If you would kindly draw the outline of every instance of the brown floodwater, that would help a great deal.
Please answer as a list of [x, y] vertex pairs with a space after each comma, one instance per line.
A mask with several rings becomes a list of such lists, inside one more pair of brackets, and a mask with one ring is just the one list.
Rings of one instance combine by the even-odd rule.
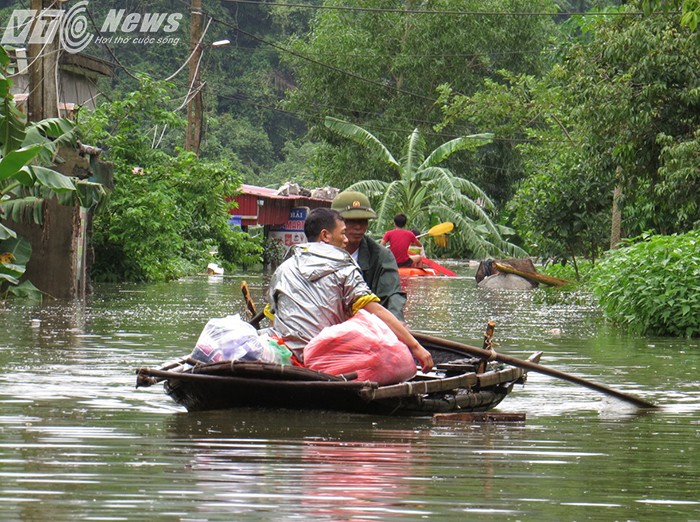
[[101, 285], [88, 301], [4, 302], [0, 311], [3, 334], [0, 343], [0, 520], [417, 520], [700, 520], [700, 340], [634, 337], [606, 325], [588, 295], [544, 291], [506, 292], [477, 290], [468, 267], [457, 263], [448, 265], [462, 276], [455, 278], [415, 278], [405, 281], [409, 299], [406, 318], [413, 329], [479, 345], [487, 320], [496, 320], [497, 350], [520, 358], [541, 349], [543, 364], [661, 404], [662, 409], [645, 414], [626, 403], [579, 386], [534, 373], [499, 406], [498, 411], [526, 413], [525, 423], [436, 425], [430, 417], [398, 418], [324, 412], [254, 411], [187, 413], [164, 394], [160, 386], [135, 390], [135, 369], [189, 353], [207, 319], [243, 311], [240, 283], [245, 278], [260, 303], [265, 281], [260, 275], [192, 278], [167, 284], [141, 285]]

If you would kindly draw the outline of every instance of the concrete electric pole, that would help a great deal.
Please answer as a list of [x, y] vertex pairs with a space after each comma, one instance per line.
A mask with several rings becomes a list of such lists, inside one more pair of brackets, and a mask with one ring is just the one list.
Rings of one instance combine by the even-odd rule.
[[[58, 116], [58, 98], [56, 78], [59, 53], [59, 39], [57, 34], [45, 44], [39, 43], [32, 43], [28, 44], [29, 82], [29, 90], [27, 102], [28, 121], [39, 121], [46, 118]], [[31, 0], [31, 9], [36, 10], [37, 13], [49, 8], [55, 3], [51, 0]], [[46, 24], [46, 20], [36, 15], [29, 33], [33, 35], [36, 24], [44, 23], [45, 30], [52, 30], [57, 24]]]
[[199, 154], [201, 140], [202, 118], [202, 104], [201, 82], [199, 69], [202, 53], [202, 46], [200, 43], [203, 27], [202, 0], [192, 0], [191, 15], [190, 47], [192, 56], [190, 60], [188, 81], [189, 93], [190, 99], [188, 103], [185, 149]]

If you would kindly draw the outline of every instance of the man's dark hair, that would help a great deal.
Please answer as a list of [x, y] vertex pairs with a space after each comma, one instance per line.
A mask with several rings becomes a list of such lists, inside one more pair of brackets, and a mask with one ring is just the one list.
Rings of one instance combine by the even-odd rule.
[[304, 232], [309, 242], [316, 242], [318, 239], [322, 230], [325, 229], [330, 231], [336, 228], [336, 221], [344, 222], [344, 220], [338, 211], [324, 207], [312, 209], [307, 216], [304, 226]]
[[407, 222], [407, 218], [404, 214], [400, 213], [395, 215], [393, 220], [396, 226], [400, 228], [406, 227], [405, 226]]

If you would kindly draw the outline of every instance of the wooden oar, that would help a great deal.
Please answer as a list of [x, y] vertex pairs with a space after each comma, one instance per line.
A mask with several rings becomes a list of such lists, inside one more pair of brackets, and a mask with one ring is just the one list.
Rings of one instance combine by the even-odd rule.
[[252, 325], [257, 329], [259, 329], [259, 325], [264, 317], [264, 311], [262, 310], [258, 312], [256, 311], [256, 307], [246, 281], [242, 281], [241, 288], [243, 294], [246, 306], [252, 317], [249, 322]]
[[446, 276], [453, 277], [458, 275], [451, 270], [443, 266], [436, 262], [425, 257], [421, 258], [423, 264], [442, 274]]
[[246, 305], [246, 307], [251, 316], [251, 317], [255, 317], [257, 313], [256, 307], [251, 295], [251, 294], [246, 281], [241, 282], [241, 289]]
[[433, 236], [437, 236], [446, 234], [450, 232], [454, 229], [454, 224], [451, 222], [444, 222], [431, 227], [428, 232], [421, 234], [415, 237], [419, 238], [423, 237], [427, 235]]
[[412, 332], [413, 336], [420, 342], [442, 346], [455, 349], [474, 356], [485, 358], [491, 358], [510, 365], [519, 367], [530, 370], [574, 383], [617, 398], [633, 404], [638, 407], [643, 408], [658, 408], [658, 406], [650, 402], [618, 391], [602, 385], [568, 374], [541, 365], [530, 361], [520, 359], [495, 352], [440, 338], [417, 332]]

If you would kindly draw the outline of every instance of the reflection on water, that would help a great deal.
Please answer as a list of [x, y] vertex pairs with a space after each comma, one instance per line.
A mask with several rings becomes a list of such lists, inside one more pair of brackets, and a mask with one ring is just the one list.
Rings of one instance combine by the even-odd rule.
[[[102, 286], [87, 303], [55, 301], [39, 305], [18, 301], [5, 302], [0, 310], [5, 332], [0, 344], [0, 493], [4, 520], [142, 519], [229, 520], [242, 517], [266, 520], [363, 520], [431, 518], [493, 520], [614, 520], [699, 519], [700, 411], [700, 343], [696, 340], [635, 338], [607, 327], [585, 294], [565, 301], [548, 292], [492, 292], [477, 290], [467, 268], [450, 264], [461, 278], [410, 278], [403, 283], [410, 297], [406, 317], [412, 328], [480, 346], [486, 321], [496, 319], [497, 350], [519, 357], [543, 349], [543, 364], [663, 404], [662, 411], [642, 414], [626, 403], [551, 377], [531, 373], [527, 385], [517, 387], [498, 409], [527, 414], [526, 423], [434, 425], [430, 418], [390, 418], [322, 412], [256, 411], [185, 413], [157, 388], [134, 390], [134, 370], [189, 352], [208, 318], [244, 311], [239, 277], [195, 278], [169, 284]], [[246, 276], [256, 302], [262, 303], [265, 279]]]

